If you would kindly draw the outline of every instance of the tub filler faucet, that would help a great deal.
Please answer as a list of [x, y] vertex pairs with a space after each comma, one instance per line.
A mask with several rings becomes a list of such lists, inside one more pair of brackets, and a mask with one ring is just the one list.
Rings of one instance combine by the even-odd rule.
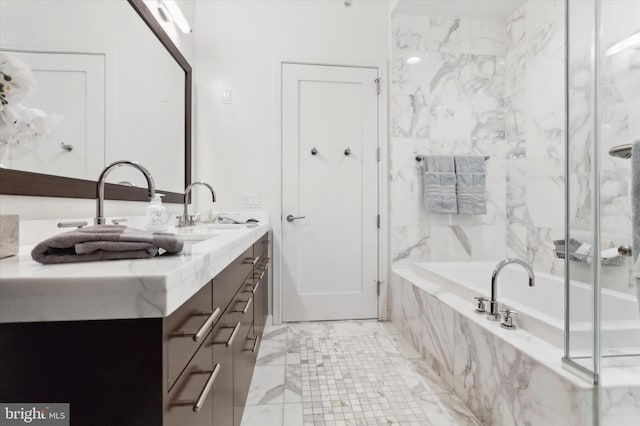
[[524, 267], [529, 276], [529, 286], [531, 287], [535, 285], [535, 277], [532, 268], [523, 260], [515, 258], [508, 258], [503, 260], [497, 264], [493, 271], [491, 281], [491, 291], [490, 308], [487, 314], [487, 318], [492, 321], [500, 321], [500, 317], [497, 299], [497, 281], [500, 271], [506, 266], [510, 264], [518, 264]]

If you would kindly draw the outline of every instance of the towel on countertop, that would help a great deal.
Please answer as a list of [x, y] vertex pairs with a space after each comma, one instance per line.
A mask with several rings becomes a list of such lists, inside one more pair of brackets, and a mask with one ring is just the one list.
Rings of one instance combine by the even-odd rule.
[[485, 187], [486, 175], [485, 160], [484, 156], [463, 155], [465, 156], [455, 156], [456, 189], [457, 199], [457, 214], [474, 215], [487, 214], [486, 191]]
[[456, 187], [456, 181], [454, 157], [452, 156], [429, 155], [424, 157], [425, 168], [424, 175], [424, 198], [425, 206], [432, 212], [446, 214], [457, 214]]
[[[640, 171], [640, 139], [632, 143], [631, 158], [631, 196], [632, 220], [632, 259], [636, 260], [640, 259]], [[636, 281], [636, 287], [639, 309], [640, 311], [640, 264], [636, 261], [634, 267], [633, 274]]]
[[52, 264], [127, 259], [138, 259], [155, 257], [162, 250], [172, 254], [179, 253], [183, 247], [183, 240], [174, 234], [164, 233], [151, 233], [121, 225], [95, 225], [66, 232], [55, 235], [41, 242], [34, 247], [31, 253], [33, 259], [39, 263]]

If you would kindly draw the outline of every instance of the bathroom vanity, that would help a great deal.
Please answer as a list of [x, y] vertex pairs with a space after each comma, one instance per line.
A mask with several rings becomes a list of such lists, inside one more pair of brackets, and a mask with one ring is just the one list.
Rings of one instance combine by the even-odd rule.
[[267, 224], [252, 229], [226, 230], [213, 238], [188, 244], [181, 255], [143, 260], [43, 266], [36, 264], [25, 255], [2, 261], [0, 276], [0, 402], [70, 402], [71, 425], [239, 425], [242, 415], [268, 310], [268, 293], [270, 270], [270, 239]]

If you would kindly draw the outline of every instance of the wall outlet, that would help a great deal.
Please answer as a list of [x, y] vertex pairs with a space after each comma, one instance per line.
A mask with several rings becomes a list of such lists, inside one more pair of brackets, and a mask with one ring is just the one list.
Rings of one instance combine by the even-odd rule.
[[242, 198], [244, 208], [258, 209], [262, 207], [261, 195], [259, 194], [245, 194]]

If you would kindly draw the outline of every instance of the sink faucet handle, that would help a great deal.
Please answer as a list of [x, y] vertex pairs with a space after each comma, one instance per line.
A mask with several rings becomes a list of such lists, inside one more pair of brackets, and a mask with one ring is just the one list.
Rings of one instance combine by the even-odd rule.
[[516, 327], [513, 322], [513, 320], [514, 316], [518, 314], [518, 312], [505, 308], [507, 309], [502, 309], [499, 311], [504, 313], [504, 317], [502, 322], [501, 325], [503, 328], [510, 329], [515, 329]]
[[477, 301], [477, 306], [475, 310], [475, 312], [479, 314], [486, 313], [486, 308], [485, 303], [488, 299], [482, 296], [478, 296], [473, 298]]

